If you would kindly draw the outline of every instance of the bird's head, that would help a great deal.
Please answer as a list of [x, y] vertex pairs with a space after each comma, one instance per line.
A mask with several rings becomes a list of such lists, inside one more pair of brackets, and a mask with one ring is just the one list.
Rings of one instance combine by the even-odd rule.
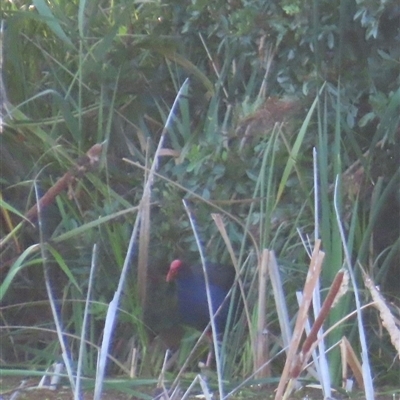
[[181, 260], [177, 259], [173, 261], [172, 261], [170, 265], [169, 271], [166, 278], [166, 281], [169, 282], [173, 281], [176, 278], [179, 271], [183, 265], [183, 263]]

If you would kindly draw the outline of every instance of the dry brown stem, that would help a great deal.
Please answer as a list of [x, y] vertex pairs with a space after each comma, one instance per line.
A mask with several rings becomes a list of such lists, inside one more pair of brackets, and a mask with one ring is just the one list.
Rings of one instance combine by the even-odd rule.
[[347, 378], [347, 364], [352, 371], [360, 389], [363, 390], [364, 388], [364, 382], [363, 378], [362, 367], [350, 343], [346, 337], [343, 337], [340, 344], [341, 353], [342, 361], [342, 367], [343, 385], [345, 385], [345, 381]]
[[90, 148], [85, 155], [77, 160], [74, 166], [61, 177], [40, 199], [26, 214], [26, 218], [32, 222], [36, 220], [38, 216], [38, 209], [42, 210], [46, 207], [53, 203], [57, 195], [68, 188], [74, 181], [83, 177], [87, 173], [93, 170], [98, 166], [103, 144], [96, 144]]
[[331, 287], [318, 315], [307, 337], [304, 342], [301, 350], [297, 357], [296, 363], [293, 366], [290, 374], [291, 378], [297, 378], [305, 367], [308, 360], [311, 356], [312, 351], [317, 343], [317, 338], [318, 332], [321, 328], [323, 323], [327, 317], [339, 294], [344, 292], [341, 289], [343, 284], [347, 284], [348, 279], [346, 270], [342, 269], [336, 275]]

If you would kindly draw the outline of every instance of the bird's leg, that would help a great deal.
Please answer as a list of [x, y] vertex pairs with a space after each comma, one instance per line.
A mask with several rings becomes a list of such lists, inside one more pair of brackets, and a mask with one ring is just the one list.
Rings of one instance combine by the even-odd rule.
[[209, 368], [211, 367], [213, 361], [214, 355], [214, 351], [215, 350], [211, 349], [210, 350], [208, 353], [206, 361], [206, 367]]
[[210, 348], [207, 356], [206, 363], [206, 367], [209, 368], [211, 367], [214, 357], [214, 348], [212, 335], [211, 331], [207, 331], [206, 335], [209, 341], [209, 346]]

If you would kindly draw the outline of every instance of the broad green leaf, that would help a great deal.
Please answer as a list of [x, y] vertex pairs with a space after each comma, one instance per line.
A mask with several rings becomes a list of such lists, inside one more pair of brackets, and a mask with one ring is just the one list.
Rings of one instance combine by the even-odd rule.
[[26, 249], [18, 258], [12, 266], [8, 272], [8, 273], [0, 287], [0, 302], [1, 302], [8, 290], [16, 275], [23, 269], [33, 264], [39, 263], [41, 260], [33, 260], [25, 263], [27, 257], [36, 252], [40, 248], [40, 244], [34, 244]]
[[25, 216], [22, 214], [16, 209], [8, 203], [4, 201], [0, 194], [0, 207], [5, 209], [11, 212], [21, 218], [26, 220]]
[[63, 30], [58, 20], [54, 16], [51, 10], [47, 4], [44, 0], [33, 0], [33, 3], [40, 15], [47, 18], [45, 20], [50, 29], [65, 43], [70, 47], [74, 47], [73, 43]]
[[63, 271], [67, 276], [68, 277], [70, 282], [76, 287], [78, 291], [82, 294], [81, 288], [79, 286], [74, 276], [69, 268], [65, 262], [62, 256], [56, 249], [51, 246], [47, 246], [48, 251], [52, 254], [55, 260]]

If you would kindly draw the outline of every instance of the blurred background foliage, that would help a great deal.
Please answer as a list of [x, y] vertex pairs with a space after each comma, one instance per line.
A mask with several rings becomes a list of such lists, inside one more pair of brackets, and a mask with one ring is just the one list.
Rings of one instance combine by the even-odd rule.
[[[335, 176], [341, 176], [340, 209], [355, 267], [359, 261], [389, 298], [399, 307], [400, 224], [400, 73], [400, 8], [397, 1], [359, 1], [237, 0], [145, 1], [9, 0], [2, 3], [1, 15], [6, 24], [2, 38], [2, 104], [4, 123], [1, 141], [2, 238], [11, 232], [35, 201], [35, 184], [43, 195], [94, 143], [105, 142], [100, 166], [59, 196], [43, 215], [45, 237], [53, 251], [49, 262], [55, 289], [67, 330], [79, 333], [80, 301], [85, 298], [93, 243], [98, 243], [101, 255], [96, 279], [91, 340], [98, 344], [107, 303], [112, 299], [124, 258], [135, 213], [117, 214], [140, 204], [145, 176], [144, 169], [126, 162], [125, 158], [145, 166], [151, 161], [167, 116], [179, 88], [187, 77], [191, 79], [167, 136], [167, 141], [152, 194], [151, 235], [149, 258], [149, 284], [152, 300], [143, 316], [135, 282], [136, 257], [132, 261], [132, 272], [126, 291], [113, 355], [126, 362], [120, 341], [134, 340], [145, 360], [148, 340], [162, 333], [167, 344], [176, 347], [176, 318], [170, 289], [163, 280], [170, 261], [177, 257], [198, 261], [198, 251], [181, 199], [189, 198], [208, 259], [229, 263], [228, 251], [209, 214], [222, 213], [233, 248], [249, 274], [254, 273], [261, 248], [273, 249], [279, 257], [291, 312], [297, 309], [294, 293], [304, 279], [308, 260], [297, 231], [313, 237], [314, 223], [312, 149], [317, 147], [319, 166], [321, 237], [327, 256], [322, 285], [326, 288], [344, 261], [333, 205]], [[1, 359], [11, 365], [47, 365], [58, 355], [55, 336], [39, 331], [30, 332], [30, 327], [49, 327], [53, 324], [47, 307], [40, 252], [33, 250], [23, 257], [24, 251], [39, 242], [38, 227], [27, 224], [1, 248], [2, 279], [14, 272], [12, 283], [2, 294], [2, 316], [3, 322]], [[399, 364], [392, 365], [392, 347], [372, 310], [367, 321], [376, 376], [383, 384], [398, 376]], [[150, 363], [139, 363], [137, 374], [155, 374], [164, 356], [160, 350]], [[355, 309], [350, 299], [330, 323]], [[249, 364], [241, 363], [230, 378], [248, 374]], [[94, 349], [85, 370], [89, 375], [96, 365]], [[294, 154], [296, 163], [287, 176], [283, 173]], [[315, 98], [318, 106], [305, 124], [307, 114]], [[276, 316], [271, 308], [270, 323], [276, 326]], [[349, 321], [341, 333], [355, 329]], [[103, 216], [112, 217], [105, 222], [94, 222]]]

